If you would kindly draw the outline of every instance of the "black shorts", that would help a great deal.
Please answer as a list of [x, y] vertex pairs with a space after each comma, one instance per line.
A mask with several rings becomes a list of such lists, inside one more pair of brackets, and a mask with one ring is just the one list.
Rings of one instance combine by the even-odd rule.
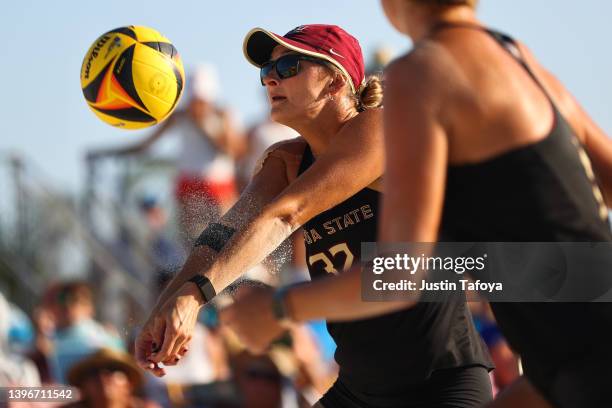
[[532, 385], [554, 406], [560, 408], [607, 408], [612, 407], [612, 376], [611, 372], [612, 362], [612, 354], [610, 350], [600, 350], [600, 353], [595, 346], [594, 350], [587, 355], [572, 359], [559, 364], [531, 363], [524, 361], [525, 375]]
[[421, 384], [407, 384], [404, 391], [399, 395], [377, 393], [376, 395], [370, 394], [365, 390], [353, 390], [339, 378], [326, 393], [319, 402], [326, 408], [452, 408], [472, 408], [481, 407], [492, 400], [492, 391], [490, 379], [487, 368], [479, 366], [440, 370], [434, 372], [428, 380]]

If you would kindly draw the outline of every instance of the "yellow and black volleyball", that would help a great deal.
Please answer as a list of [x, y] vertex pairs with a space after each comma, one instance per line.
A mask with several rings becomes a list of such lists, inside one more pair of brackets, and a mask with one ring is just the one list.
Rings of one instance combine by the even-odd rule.
[[128, 26], [112, 30], [99, 37], [89, 49], [83, 61], [80, 78], [82, 90], [89, 107], [103, 121], [113, 126], [128, 129], [135, 129], [148, 127], [164, 120], [176, 107], [184, 86], [184, 68], [180, 57], [175, 47], [169, 40], [153, 29], [141, 26]]

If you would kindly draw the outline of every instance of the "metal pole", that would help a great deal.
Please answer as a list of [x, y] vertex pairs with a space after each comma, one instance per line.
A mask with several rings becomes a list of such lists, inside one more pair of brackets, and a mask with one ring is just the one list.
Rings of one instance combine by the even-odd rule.
[[24, 183], [24, 177], [23, 177], [25, 168], [24, 163], [21, 157], [15, 154], [12, 154], [9, 160], [13, 177], [15, 192], [15, 200], [16, 222], [15, 228], [16, 238], [16, 245], [15, 252], [19, 255], [25, 255], [26, 251], [28, 231], [28, 222], [27, 218], [28, 214], [27, 207], [27, 195]]

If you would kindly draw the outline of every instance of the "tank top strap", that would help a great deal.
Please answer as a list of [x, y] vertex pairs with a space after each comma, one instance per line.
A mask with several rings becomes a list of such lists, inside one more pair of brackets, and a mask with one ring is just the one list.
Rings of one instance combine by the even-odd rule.
[[456, 28], [461, 28], [472, 29], [484, 32], [490, 36], [503, 48], [509, 53], [511, 57], [517, 61], [525, 70], [543, 92], [552, 105], [556, 114], [558, 110], [554, 102], [546, 89], [530, 67], [525, 58], [517, 41], [509, 35], [499, 31], [483, 26], [477, 24], [465, 23], [441, 22], [432, 28], [428, 36], [430, 36], [442, 30]]
[[304, 172], [311, 166], [314, 161], [314, 157], [311, 150], [310, 145], [306, 144], [300, 164], [298, 172], [298, 176], [302, 174]]

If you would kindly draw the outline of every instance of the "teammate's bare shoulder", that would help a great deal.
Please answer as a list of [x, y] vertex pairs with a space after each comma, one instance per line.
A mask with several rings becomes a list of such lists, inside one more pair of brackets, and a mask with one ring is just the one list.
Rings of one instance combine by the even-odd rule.
[[433, 94], [445, 91], [449, 83], [456, 68], [453, 63], [453, 58], [445, 47], [432, 41], [424, 41], [417, 45], [413, 50], [390, 63], [385, 72], [385, 77], [389, 85], [398, 86], [422, 94], [422, 93]]

